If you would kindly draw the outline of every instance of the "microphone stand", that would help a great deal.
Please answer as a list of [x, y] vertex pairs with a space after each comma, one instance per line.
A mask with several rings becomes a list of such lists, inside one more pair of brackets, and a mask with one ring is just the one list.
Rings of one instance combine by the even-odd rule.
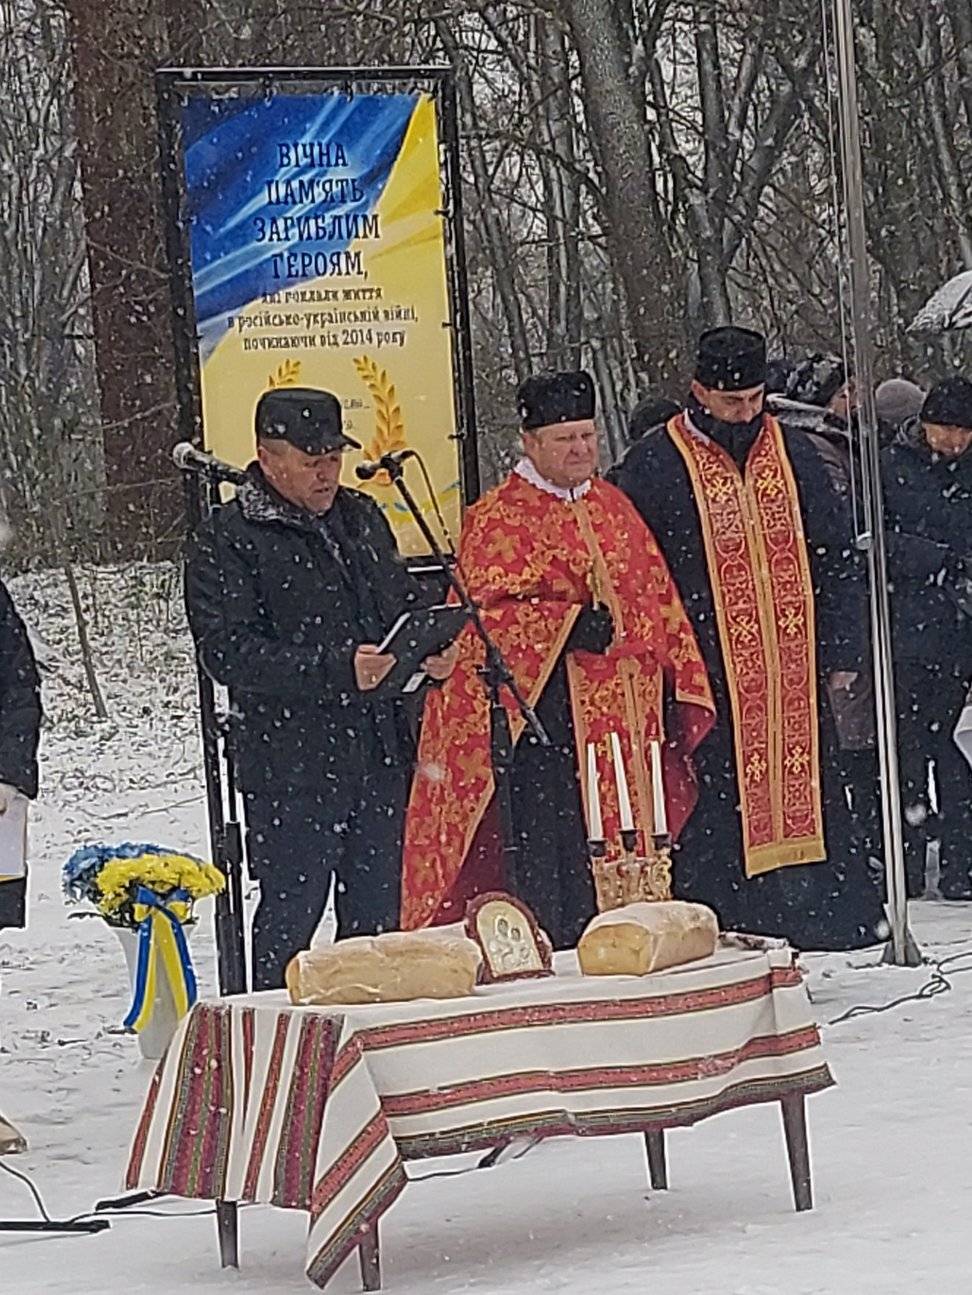
[[[243, 848], [232, 746], [232, 697], [229, 715], [217, 712], [214, 683], [204, 669], [197, 650], [196, 668], [209, 829], [213, 859], [225, 877], [225, 886], [215, 899], [215, 927], [219, 984], [221, 996], [246, 993], [248, 985], [245, 942], [242, 872]], [[224, 478], [217, 465], [179, 465], [183, 474], [188, 534], [193, 534], [203, 518], [203, 497], [207, 514], [219, 505], [219, 485]], [[218, 1199], [215, 1204], [222, 1267], [239, 1267], [238, 1202]], [[136, 1194], [123, 1200], [122, 1207], [136, 1204], [140, 1196]], [[202, 479], [198, 484], [191, 479], [193, 474]]]
[[[215, 916], [218, 972], [221, 996], [244, 993], [247, 989], [242, 876], [243, 855], [231, 737], [232, 715], [217, 712], [214, 683], [203, 668], [197, 653], [196, 666], [209, 828], [214, 860], [224, 875], [226, 886], [215, 898]], [[219, 485], [223, 478], [215, 466], [183, 465], [183, 472], [188, 530], [192, 535], [203, 518], [202, 495], [209, 513], [219, 502]], [[201, 478], [202, 489], [192, 480], [193, 476]]]
[[507, 688], [527, 726], [542, 746], [550, 746], [550, 740], [534, 711], [525, 698], [498, 646], [484, 624], [480, 608], [467, 590], [454, 565], [450, 562], [427, 522], [404, 478], [404, 464], [393, 454], [387, 454], [378, 461], [386, 471], [431, 551], [440, 564], [448, 583], [466, 612], [484, 648], [485, 661], [481, 671], [489, 702], [491, 761], [500, 819], [504, 866], [507, 883], [512, 893], [517, 894], [517, 845], [512, 802], [512, 777], [514, 750], [508, 712], [501, 698], [502, 688]]

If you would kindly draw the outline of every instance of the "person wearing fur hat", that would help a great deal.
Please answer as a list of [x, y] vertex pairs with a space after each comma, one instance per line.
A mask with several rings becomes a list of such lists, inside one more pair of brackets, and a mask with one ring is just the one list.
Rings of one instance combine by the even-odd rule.
[[[603, 840], [608, 861], [622, 857], [622, 827], [630, 813], [642, 852], [655, 832], [650, 742], [662, 742], [668, 830], [676, 837], [692, 814], [697, 792], [692, 759], [715, 717], [702, 657], [675, 587], [653, 537], [627, 498], [599, 475], [596, 388], [589, 373], [579, 371], [532, 374], [521, 384], [516, 400], [524, 455], [506, 479], [467, 509], [460, 538], [458, 566], [524, 697], [533, 705], [550, 742], [544, 746], [511, 715], [514, 746], [509, 765], [512, 839], [504, 834], [490, 751], [489, 703], [482, 685], [483, 648], [471, 625], [460, 635], [457, 669], [439, 692], [427, 701], [406, 824], [402, 884], [402, 925], [410, 929], [461, 921], [469, 898], [494, 890], [512, 891], [528, 906], [557, 949], [574, 947], [596, 909], [587, 835]], [[625, 811], [615, 775], [615, 750], [625, 766], [631, 796]]]
[[[951, 739], [972, 677], [972, 380], [952, 376], [935, 385], [924, 400], [919, 417], [906, 426], [898, 441], [883, 452], [882, 465], [892, 599], [902, 797], [910, 894], [922, 893], [927, 844], [939, 840], [940, 890], [946, 898], [972, 898], [969, 840], [972, 836], [972, 773]], [[933, 815], [928, 793], [928, 765], [935, 767], [936, 810]]]
[[656, 535], [680, 590], [707, 664], [716, 700], [717, 725], [697, 754], [700, 788], [698, 812], [688, 822], [672, 866], [676, 895], [712, 905], [724, 928], [786, 937], [795, 947], [842, 949], [865, 946], [880, 939], [881, 898], [870, 877], [861, 831], [844, 795], [829, 695], [852, 687], [864, 667], [866, 603], [847, 504], [831, 487], [820, 458], [806, 436], [787, 432], [765, 408], [766, 339], [751, 330], [730, 327], [711, 330], [700, 338], [695, 376], [684, 412], [634, 445], [610, 476], [626, 492]]

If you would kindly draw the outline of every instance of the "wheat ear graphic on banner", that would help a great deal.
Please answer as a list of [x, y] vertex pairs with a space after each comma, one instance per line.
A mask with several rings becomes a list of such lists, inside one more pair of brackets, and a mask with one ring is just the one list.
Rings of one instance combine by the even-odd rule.
[[[380, 368], [377, 362], [365, 356], [353, 360], [356, 370], [368, 388], [374, 404], [376, 421], [376, 433], [374, 438], [365, 448], [365, 457], [376, 463], [383, 455], [406, 448], [405, 425], [395, 386], [385, 369]], [[391, 483], [387, 473], [381, 472], [374, 477], [374, 484], [388, 487]]]
[[268, 380], [268, 389], [272, 390], [278, 388], [296, 385], [300, 377], [301, 369], [301, 361], [292, 359], [287, 359], [282, 362]]

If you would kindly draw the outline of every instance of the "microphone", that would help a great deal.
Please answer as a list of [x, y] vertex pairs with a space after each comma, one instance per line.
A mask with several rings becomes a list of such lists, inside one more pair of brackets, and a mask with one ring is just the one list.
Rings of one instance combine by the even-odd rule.
[[246, 478], [245, 472], [198, 448], [188, 441], [182, 441], [172, 449], [172, 460], [181, 471], [206, 475], [217, 481], [224, 481], [237, 485], [242, 483]]
[[355, 473], [358, 479], [364, 481], [370, 480], [383, 471], [393, 472], [398, 466], [411, 458], [417, 457], [417, 451], [410, 449], [404, 449], [385, 454], [375, 462], [364, 462], [356, 466]]

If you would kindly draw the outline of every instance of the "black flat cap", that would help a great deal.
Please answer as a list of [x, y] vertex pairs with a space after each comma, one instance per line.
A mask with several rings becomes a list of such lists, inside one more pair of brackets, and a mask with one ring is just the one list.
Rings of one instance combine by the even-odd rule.
[[702, 334], [699, 341], [696, 374], [697, 381], [710, 390], [733, 391], [749, 390], [766, 384], [766, 339], [758, 332], [731, 326], [713, 329]]
[[360, 445], [342, 431], [342, 406], [337, 397], [328, 391], [309, 388], [288, 387], [269, 390], [262, 395], [256, 407], [255, 426], [257, 438], [265, 440], [286, 440], [305, 453], [316, 454], [347, 448], [359, 449]]
[[517, 394], [517, 405], [521, 425], [524, 430], [531, 430], [560, 423], [592, 420], [595, 414], [596, 399], [593, 381], [588, 372], [580, 371], [550, 372], [533, 375], [520, 384]]

